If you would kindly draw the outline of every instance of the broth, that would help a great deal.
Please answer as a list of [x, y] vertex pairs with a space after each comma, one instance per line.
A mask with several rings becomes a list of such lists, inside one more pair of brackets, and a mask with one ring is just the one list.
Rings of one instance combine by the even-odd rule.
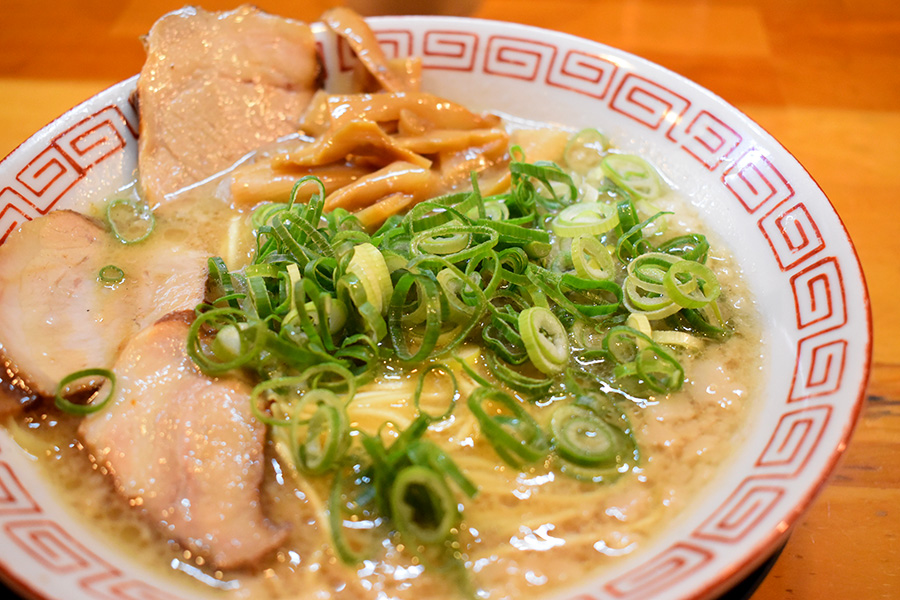
[[[760, 330], [751, 294], [723, 245], [713, 240], [710, 259], [723, 290], [721, 309], [734, 325], [735, 335], [682, 362], [687, 378], [682, 389], [666, 396], [656, 395], [623, 403], [642, 456], [638, 467], [613, 483], [597, 484], [568, 478], [545, 461], [520, 470], [504, 464], [479, 432], [473, 419], [463, 413], [433, 426], [427, 436], [443, 447], [481, 490], [477, 497], [466, 500], [456, 548], [482, 598], [525, 598], [574, 584], [636, 552], [686, 510], [727, 461], [747, 421], [751, 418], [762, 369]], [[456, 597], [461, 592], [440, 573], [427, 568], [394, 537], [384, 538], [381, 553], [357, 566], [345, 566], [334, 554], [325, 516], [329, 484], [321, 478], [297, 478], [268, 440], [263, 501], [272, 521], [291, 524], [290, 539], [257, 569], [224, 572], [209, 568], [203, 558], [184, 551], [149, 524], [114, 491], [103, 465], [95, 463], [76, 435], [77, 418], [52, 412], [37, 411], [25, 413], [9, 426], [20, 446], [35, 457], [75, 516], [92, 522], [103, 535], [136, 560], [180, 581], [189, 580], [197, 594], [219, 590], [235, 598], [319, 598]], [[183, 246], [225, 257], [233, 270], [248, 260], [253, 244], [248, 229], [249, 214], [228, 207], [215, 180], [157, 211], [157, 229], [144, 245], [122, 247], [120, 265], [138, 265], [142, 253]], [[416, 416], [411, 401], [417, 371], [387, 362], [374, 382], [360, 389], [348, 413], [355, 428], [373, 433], [385, 419], [404, 426]], [[661, 201], [674, 207], [678, 220], [669, 224], [671, 235], [702, 230], [702, 224], [687, 202], [672, 193]], [[549, 400], [523, 405], [543, 424]], [[475, 386], [459, 371], [463, 395]]]

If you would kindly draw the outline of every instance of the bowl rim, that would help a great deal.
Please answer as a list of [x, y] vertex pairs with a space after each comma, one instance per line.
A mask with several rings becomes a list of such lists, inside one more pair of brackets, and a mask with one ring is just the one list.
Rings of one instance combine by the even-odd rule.
[[[805, 487], [801, 499], [791, 504], [789, 513], [784, 517], [784, 529], [773, 529], [748, 552], [742, 553], [739, 560], [729, 560], [727, 569], [719, 570], [716, 575], [704, 577], [703, 588], [684, 598], [700, 599], [723, 592], [768, 558], [767, 549], [775, 549], [779, 541], [786, 539], [822, 491], [830, 482], [859, 422], [864, 405], [872, 367], [873, 341], [873, 323], [871, 302], [864, 270], [858, 252], [840, 215], [829, 197], [802, 163], [766, 129], [719, 95], [669, 68], [627, 51], [619, 49], [599, 41], [555, 30], [517, 23], [483, 18], [442, 16], [397, 15], [366, 18], [377, 32], [379, 26], [402, 23], [453, 23], [463, 25], [477, 23], [483, 26], [511, 31], [530, 32], [544, 38], [549, 33], [577, 43], [589, 43], [599, 50], [620, 57], [626, 58], [639, 69], [648, 69], [676, 79], [679, 83], [711, 99], [739, 118], [742, 126], [750, 128], [756, 135], [764, 140], [766, 148], [775, 147], [790, 157], [796, 167], [802, 170], [827, 203], [832, 215], [837, 219], [844, 241], [852, 254], [859, 277], [862, 315], [865, 321], [865, 339], [859, 383], [849, 420], [842, 423], [838, 443], [828, 451], [828, 459], [815, 475], [815, 484]], [[4, 170], [10, 159], [42, 136], [50, 134], [68, 117], [75, 115], [86, 106], [118, 90], [133, 87], [139, 75], [133, 75], [100, 91], [65, 111], [19, 144], [0, 160], [0, 173]], [[18, 577], [14, 570], [7, 568], [6, 562], [0, 562], [0, 577], [16, 590], [38, 599], [50, 598], [43, 591]], [[560, 586], [552, 594], [566, 593], [567, 586]], [[596, 580], [597, 576], [587, 575], [580, 583]], [[320, 22], [310, 24], [314, 29], [323, 27]]]

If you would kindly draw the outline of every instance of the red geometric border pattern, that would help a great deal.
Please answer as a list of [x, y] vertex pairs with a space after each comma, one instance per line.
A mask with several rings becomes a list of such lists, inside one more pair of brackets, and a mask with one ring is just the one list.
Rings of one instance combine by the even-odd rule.
[[488, 38], [483, 69], [485, 73], [529, 81], [536, 81], [542, 68], [554, 61], [557, 51], [555, 46], [542, 42], [526, 39], [493, 35]]
[[358, 62], [352, 50], [347, 42], [341, 37], [336, 38], [335, 52], [338, 62], [339, 71], [344, 72], [351, 71]]
[[28, 519], [6, 523], [1, 530], [23, 551], [19, 559], [29, 559], [39, 564], [56, 578], [71, 578], [82, 590], [92, 592], [91, 597], [115, 600], [178, 600], [174, 596], [144, 582], [130, 578], [95, 554], [87, 547], [74, 538], [57, 523], [46, 519]]
[[682, 142], [682, 149], [695, 158], [711, 171], [715, 169], [724, 162], [728, 155], [738, 147], [742, 141], [742, 136], [729, 126], [706, 110], [701, 110], [685, 128], [684, 133], [687, 139]]
[[119, 108], [114, 106], [109, 106], [84, 119], [54, 139], [53, 144], [61, 149], [82, 173], [125, 147], [127, 138], [133, 140], [137, 138], [137, 133], [127, 121]]
[[13, 470], [6, 462], [0, 462], [0, 516], [27, 514], [33, 515], [40, 512], [39, 506], [22, 484]]
[[112, 105], [103, 108], [73, 125], [52, 140], [50, 144], [24, 165], [15, 176], [15, 183], [0, 190], [0, 241], [4, 240], [10, 231], [26, 220], [49, 212], [56, 204], [90, 169], [124, 149], [129, 141], [133, 142], [137, 137], [137, 131], [127, 120], [119, 106]]
[[789, 270], [823, 250], [826, 244], [819, 229], [805, 205], [800, 199], [782, 202], [759, 220], [758, 226], [771, 247], [780, 267], [784, 271]]
[[633, 73], [627, 73], [620, 83], [610, 103], [610, 108], [653, 130], [657, 130], [666, 123], [670, 124], [668, 136], [670, 140], [676, 141], [671, 132], [679, 123], [691, 105], [689, 100], [658, 83], [647, 78]]
[[23, 196], [11, 188], [6, 188], [0, 191], [0, 206], [4, 207], [0, 212], [0, 245], [5, 241], [8, 235], [20, 225], [29, 219], [23, 211], [18, 207], [27, 203]]
[[733, 542], [741, 539], [775, 508], [777, 504], [786, 493], [784, 486], [751, 479], [746, 479], [727, 499], [692, 535], [696, 538], [724, 542]]
[[840, 268], [835, 258], [829, 257], [803, 269], [791, 277], [790, 281], [796, 306], [797, 324], [799, 330], [818, 324], [823, 330], [841, 326], [847, 323], [847, 313], [843, 282]]
[[791, 477], [803, 470], [829, 424], [833, 408], [827, 405], [822, 405], [799, 409], [782, 415], [772, 437], [757, 461], [756, 466], [769, 472], [774, 476]]
[[674, 585], [713, 559], [713, 552], [701, 547], [682, 543], [678, 543], [650, 559], [646, 562], [621, 576], [608, 582], [603, 588], [613, 597], [620, 599], [652, 598], [656, 594]]
[[78, 542], [55, 522], [44, 519], [26, 519], [5, 524], [3, 528], [4, 533], [17, 544], [24, 554], [39, 563], [56, 576], [61, 576], [76, 573], [94, 576], [98, 572], [107, 572], [111, 569], [90, 551]]
[[771, 202], [776, 203], [789, 199], [794, 195], [794, 190], [779, 171], [762, 152], [754, 148], [749, 150], [734, 163], [723, 175], [723, 182], [749, 213], [753, 213], [763, 205]]
[[161, 590], [143, 581], [127, 578], [117, 571], [112, 571], [107, 574], [83, 580], [81, 583], [85, 589], [94, 592], [98, 598], [108, 598], [112, 600], [182, 600], [177, 596]]
[[569, 50], [558, 65], [555, 58], [549, 69], [546, 81], [549, 85], [580, 93], [600, 100], [604, 99], [617, 71], [617, 65], [610, 60], [598, 56], [574, 50]]
[[375, 33], [380, 46], [388, 59], [391, 59], [410, 56], [414, 54], [413, 49], [413, 35], [411, 31], [407, 30], [381, 30]]
[[475, 33], [452, 31], [429, 31], [424, 34], [422, 56], [423, 68], [465, 71], [471, 71], [474, 67], [479, 44], [479, 38]]
[[21, 184], [23, 192], [19, 192], [26, 202], [41, 214], [46, 214], [67, 191], [82, 177], [83, 173], [66, 155], [60, 148], [52, 145], [42, 151], [17, 174], [15, 180]]
[[848, 333], [841, 328], [835, 328], [804, 338], [799, 343], [798, 358], [793, 379], [789, 402], [796, 402], [829, 395], [840, 389], [843, 379], [849, 342], [846, 338]]

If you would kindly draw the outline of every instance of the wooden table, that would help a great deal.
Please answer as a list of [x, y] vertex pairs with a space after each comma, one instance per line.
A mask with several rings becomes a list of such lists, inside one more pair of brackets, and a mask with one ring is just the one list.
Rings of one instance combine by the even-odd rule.
[[[868, 401], [853, 439], [833, 479], [798, 527], [754, 599], [900, 598], [900, 318], [889, 316], [900, 282], [900, 4], [895, 0], [623, 0], [437, 0], [432, 2], [394, 1], [394, 6], [433, 6], [434, 10], [538, 25], [601, 41], [653, 60], [709, 88], [756, 120], [786, 146], [813, 175], [834, 204], [855, 242], [868, 279], [875, 326], [874, 355]], [[138, 39], [161, 13], [182, 6], [180, 0], [121, 0], [113, 4], [91, 0], [3, 1], [0, 20], [0, 157], [73, 104], [138, 71], [144, 56]], [[310, 21], [335, 2], [324, 0], [297, 2], [259, 0], [255, 4], [271, 12]], [[201, 3], [208, 9], [230, 8], [238, 3], [215, 0]], [[378, 5], [381, 0], [356, 0], [357, 5]]]

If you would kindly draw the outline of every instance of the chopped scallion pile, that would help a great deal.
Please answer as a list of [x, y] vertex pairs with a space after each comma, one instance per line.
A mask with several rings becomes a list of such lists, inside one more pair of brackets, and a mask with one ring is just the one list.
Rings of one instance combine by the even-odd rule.
[[[444, 546], [461, 520], [456, 493], [472, 498], [478, 489], [448, 455], [427, 437], [429, 427], [464, 409], [471, 412], [498, 458], [518, 469], [540, 463], [587, 482], [611, 482], [637, 464], [640, 455], [627, 415], [628, 398], [678, 391], [685, 377], [680, 355], [702, 351], [705, 342], [728, 334], [716, 303], [722, 289], [707, 262], [709, 243], [700, 233], [665, 238], [661, 224], [667, 215], [651, 205], [664, 191], [664, 179], [643, 159], [611, 150], [607, 138], [594, 130], [583, 130], [565, 147], [571, 172], [553, 163], [526, 163], [520, 149], [512, 148], [509, 192], [484, 198], [477, 187], [421, 202], [404, 215], [391, 216], [378, 231], [370, 232], [347, 210], [324, 213], [325, 187], [312, 176], [297, 181], [289, 203], [261, 205], [252, 216], [257, 246], [250, 266], [231, 271], [220, 257], [208, 261], [213, 303], [199, 306], [187, 347], [199, 368], [215, 376], [237, 368], [251, 371], [259, 382], [253, 392], [253, 412], [266, 423], [300, 473], [333, 477], [330, 512], [336, 552], [345, 562], [363, 561], [372, 545], [353, 543], [342, 525], [348, 515], [384, 524], [414, 545]], [[353, 430], [346, 411], [359, 387], [377, 378], [386, 363], [420, 373], [415, 396], [416, 418], [391, 439]], [[451, 382], [446, 402], [427, 410], [420, 404], [425, 377]], [[475, 387], [462, 404], [456, 374], [470, 378]], [[306, 205], [294, 201], [303, 186], [319, 187]], [[462, 357], [474, 347], [476, 360]]]

